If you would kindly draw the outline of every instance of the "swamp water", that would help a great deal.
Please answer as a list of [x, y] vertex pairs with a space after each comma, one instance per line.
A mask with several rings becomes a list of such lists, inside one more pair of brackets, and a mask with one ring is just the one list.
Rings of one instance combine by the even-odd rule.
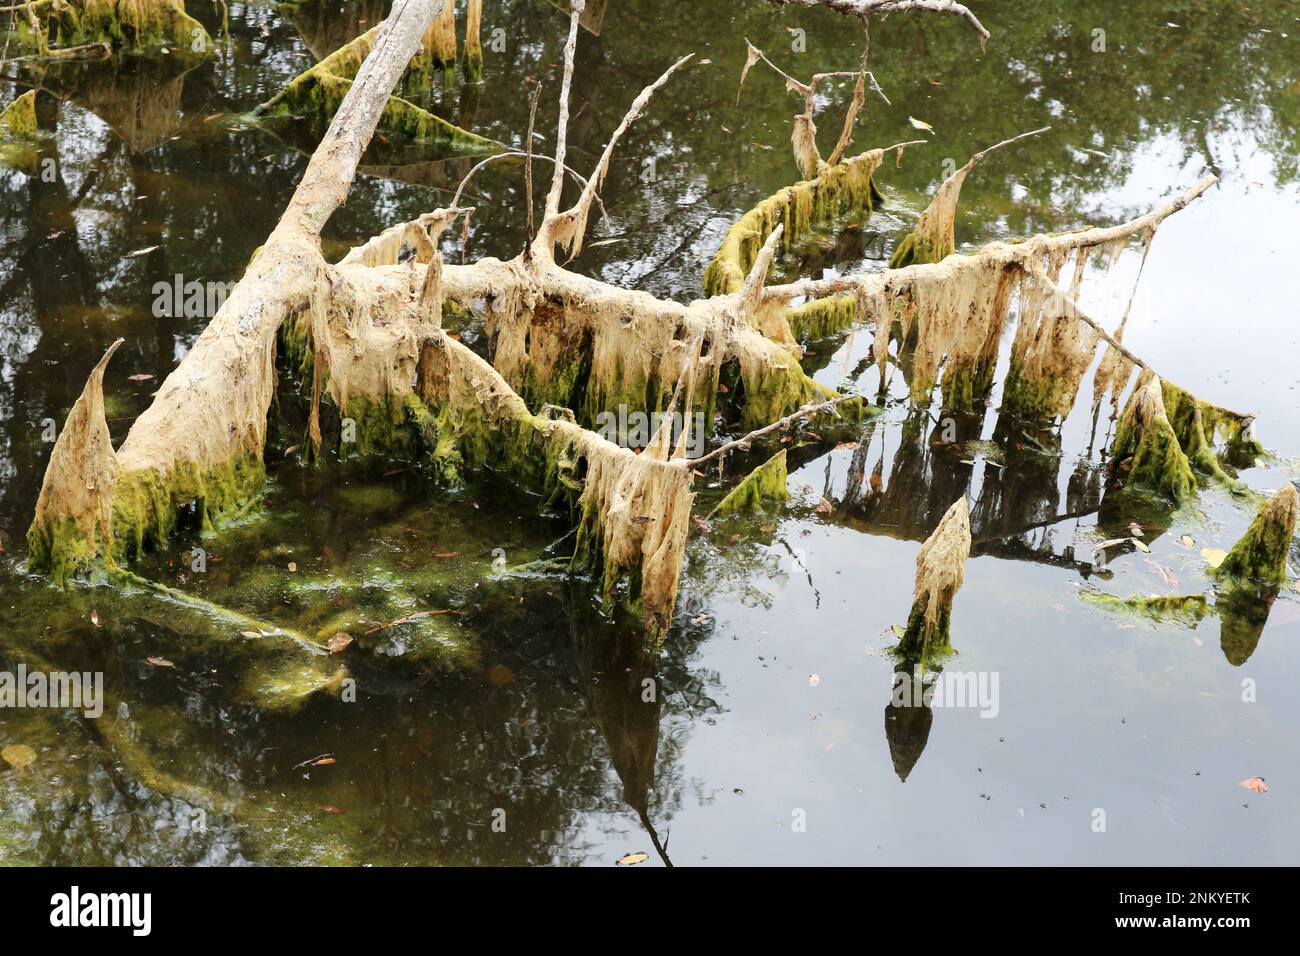
[[[1291, 578], [1260, 628], [1226, 630], [1215, 613], [1156, 623], [1114, 613], [1081, 597], [1207, 591], [1203, 548], [1230, 548], [1254, 511], [1209, 485], [1184, 509], [1103, 499], [1106, 408], [1094, 439], [1087, 395], [1059, 430], [987, 411], [947, 422], [910, 410], [896, 374], [884, 414], [848, 431], [788, 445], [790, 501], [764, 515], [715, 519], [692, 536], [674, 623], [658, 651], [629, 614], [599, 612], [592, 584], [555, 573], [565, 526], [538, 514], [538, 501], [484, 476], [453, 492], [434, 486], [413, 462], [333, 454], [317, 466], [302, 462], [302, 413], [287, 369], [267, 455], [270, 480], [262, 511], [206, 535], [191, 525], [133, 569], [145, 578], [248, 615], [244, 625], [148, 592], [97, 585], [61, 592], [23, 572], [24, 538], [48, 458], [46, 419], [61, 424], [96, 358], [122, 335], [105, 387], [115, 443], [204, 326], [206, 313], [156, 316], [157, 283], [232, 283], [269, 232], [304, 165], [310, 130], [259, 130], [237, 118], [384, 12], [384, 3], [273, 4], [186, 5], [221, 45], [197, 65], [151, 57], [32, 70], [7, 63], [4, 101], [36, 84], [65, 98], [40, 97], [53, 182], [0, 168], [0, 669], [102, 671], [105, 712], [0, 709], [0, 745], [35, 757], [0, 764], [0, 863], [606, 863], [641, 851], [654, 863], [1293, 863], [1299, 850], [1300, 597]], [[873, 26], [871, 68], [894, 105], [870, 99], [857, 128], [857, 149], [919, 137], [909, 115], [935, 127], [931, 143], [881, 167], [884, 208], [781, 261], [782, 278], [881, 267], [954, 162], [1016, 133], [1050, 124], [1053, 130], [989, 157], [967, 178], [957, 228], [958, 247], [1132, 217], [1213, 170], [1223, 183], [1162, 226], [1147, 262], [1124, 343], [1203, 398], [1259, 414], [1258, 437], [1284, 459], [1240, 476], [1260, 492], [1290, 480], [1300, 444], [1294, 263], [1300, 251], [1300, 3], [1046, 3], [1009, 13], [994, 3], [972, 4], [993, 35], [986, 52], [955, 18], [900, 15]], [[689, 301], [728, 225], [755, 202], [796, 178], [788, 132], [800, 102], [757, 67], [735, 105], [746, 36], [796, 76], [856, 66], [858, 34], [843, 18], [750, 0], [724, 5], [610, 0], [599, 34], [580, 36], [569, 155], [589, 168], [631, 99], [681, 53], [707, 60], [668, 84], [624, 141], [603, 192], [609, 215], [574, 268], [624, 286]], [[564, 17], [542, 0], [486, 0], [484, 84], [436, 81], [426, 100], [436, 113], [493, 140], [519, 145], [529, 120], [523, 77], [543, 80], [539, 150], [551, 143]], [[971, 496], [973, 555], [953, 611], [953, 647], [943, 675], [974, 677], [974, 706], [894, 707], [893, 627], [906, 621], [918, 547], [963, 490]], [[467, 163], [422, 162], [382, 141], [325, 236], [335, 252], [445, 202]], [[524, 241], [523, 178], [504, 163], [477, 178], [468, 254], [509, 256]], [[804, 365], [824, 384], [876, 390], [868, 331], [810, 343]], [[1107, 278], [1087, 285], [1084, 304], [1114, 327], [1142, 258], [1134, 243]], [[343, 628], [355, 642], [338, 657], [304, 657], [292, 635], [323, 639]], [[353, 695], [298, 697], [301, 687], [330, 682], [341, 658], [355, 683]], [[1092, 544], [1125, 535], [1136, 521], [1144, 536], [1099, 567]], [[828, 98], [822, 138], [833, 137], [849, 87]], [[726, 490], [699, 479], [700, 515]], [[1258, 774], [1269, 793], [1237, 786]], [[462, 340], [482, 348], [472, 318]]]

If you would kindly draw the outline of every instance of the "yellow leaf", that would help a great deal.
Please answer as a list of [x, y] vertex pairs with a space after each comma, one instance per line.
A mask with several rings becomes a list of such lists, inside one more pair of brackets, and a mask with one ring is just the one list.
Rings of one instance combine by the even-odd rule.
[[635, 865], [643, 862], [648, 859], [648, 854], [643, 852], [634, 852], [626, 855], [618, 860], [616, 865], [625, 866]]
[[930, 124], [909, 115], [908, 119], [911, 125], [918, 130], [933, 132], [933, 128]]
[[1202, 556], [1206, 559], [1211, 569], [1217, 569], [1227, 557], [1227, 552], [1218, 549], [1204, 548], [1201, 552]]
[[18, 744], [7, 746], [0, 750], [0, 757], [11, 766], [18, 770], [23, 770], [36, 760], [36, 753], [30, 746]]

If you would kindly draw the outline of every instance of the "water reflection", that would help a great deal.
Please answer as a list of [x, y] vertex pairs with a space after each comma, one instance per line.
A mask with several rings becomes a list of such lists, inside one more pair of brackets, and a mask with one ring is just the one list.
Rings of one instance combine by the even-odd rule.
[[[475, 665], [450, 669], [362, 659], [357, 705], [311, 699], [297, 714], [266, 713], [239, 697], [239, 677], [253, 665], [228, 632], [151, 597], [91, 588], [60, 595], [17, 568], [48, 450], [41, 423], [61, 420], [85, 380], [83, 362], [120, 334], [129, 340], [108, 384], [116, 440], [203, 326], [204, 318], [151, 315], [152, 284], [175, 276], [231, 281], [269, 231], [304, 162], [295, 147], [207, 117], [240, 115], [382, 15], [385, 3], [231, 4], [228, 46], [197, 67], [151, 62], [69, 65], [43, 73], [3, 71], [43, 90], [41, 159], [54, 159], [52, 179], [0, 173], [0, 548], [0, 665], [102, 669], [109, 679], [110, 721], [9, 711], [0, 733], [39, 748], [39, 763], [22, 775], [0, 769], [0, 857], [7, 862], [578, 862], [627, 845], [619, 827], [628, 822], [668, 862], [669, 832], [723, 784], [688, 755], [692, 740], [739, 699], [754, 634], [716, 616], [731, 596], [800, 636], [819, 622], [785, 615], [780, 588], [797, 583], [820, 613], [862, 586], [815, 576], [799, 553], [801, 532], [824, 524], [854, 532], [854, 553], [925, 539], [957, 496], [970, 495], [974, 554], [1116, 588], [1125, 578], [1095, 561], [1088, 540], [1126, 534], [1135, 506], [1111, 497], [1079, 415], [1062, 431], [1026, 424], [996, 410], [944, 420], [894, 404], [839, 451], [820, 443], [791, 448], [791, 470], [823, 477], [830, 518], [799, 509], [759, 519], [693, 551], [677, 624], [661, 653], [648, 652], [635, 625], [595, 613], [589, 587], [539, 573], [476, 589], [468, 579], [419, 591], [414, 601], [463, 600], [455, 631], [474, 647]], [[873, 103], [858, 144], [896, 141], [913, 114], [936, 126], [936, 143], [881, 172], [893, 207], [785, 267], [809, 272], [877, 266], [941, 176], [942, 161], [1051, 120], [1055, 134], [1023, 143], [1014, 160], [988, 164], [967, 184], [957, 237], [964, 243], [1123, 218], [1145, 200], [1110, 197], [1154, 141], [1196, 165], [1232, 168], [1224, 144], [1244, 137], [1263, 151], [1276, 189], [1297, 179], [1300, 121], [1294, 50], [1278, 35], [1291, 26], [1273, 5], [1196, 2], [1173, 13], [1096, 1], [1020, 8], [1014, 20], [980, 4], [997, 37], [986, 52], [946, 23], [896, 16], [873, 31], [873, 69], [896, 105]], [[736, 5], [677, 4], [667, 27], [662, 0], [623, 0], [583, 34], [574, 91], [574, 154], [595, 157], [634, 94], [674, 56], [694, 49], [715, 63], [695, 81], [671, 85], [631, 134], [604, 190], [612, 221], [575, 269], [684, 300], [697, 296], [704, 265], [736, 214], [790, 180], [788, 93], [754, 76], [739, 110], [734, 99], [745, 37], [780, 50], [793, 16], [761, 0]], [[248, 583], [282, 544], [323, 560], [319, 573], [364, 581], [367, 546], [398, 554], [455, 551], [456, 517], [427, 500], [376, 515], [336, 500], [359, 475], [339, 468], [316, 485], [288, 470], [277, 478], [288, 525], [234, 529], [206, 547], [223, 558], [193, 590], [287, 622], [318, 607], [289, 588], [284, 565], [251, 597]], [[562, 21], [549, 3], [489, 1], [485, 28], [508, 21], [513, 41], [488, 55], [486, 83], [427, 91], [438, 115], [499, 141], [519, 144], [529, 116], [521, 77], [556, 88]], [[435, 206], [464, 172], [455, 164], [402, 162], [377, 152], [326, 240], [339, 247]], [[478, 180], [471, 255], [507, 255], [523, 241], [521, 171], [502, 162]], [[884, 740], [898, 780], [912, 780], [922, 753], [958, 738], [924, 703], [885, 709]], [[1231, 596], [1217, 604], [1222, 656], [1233, 667], [1251, 661], [1281, 595]], [[855, 64], [858, 43], [834, 16], [798, 16], [820, 69]], [[513, 522], [538, 555], [552, 542], [509, 495], [499, 492], [463, 540], [488, 539]], [[736, 716], [759, 729], [726, 741], [756, 778], [772, 771], [753, 740], [775, 734], [767, 697]], [[1165, 542], [1177, 516], [1155, 506], [1138, 514], [1148, 545]], [[198, 539], [183, 538], [148, 571], [177, 585], [178, 560]], [[1024, 584], [1033, 628], [1051, 625], [1043, 591]], [[220, 36], [219, 5], [192, 1], [189, 10]], [[858, 696], [870, 708], [909, 671]], [[839, 340], [825, 346], [826, 358], [866, 358]], [[1066, 682], [1045, 662], [1042, 682], [1066, 696]], [[1106, 28], [1110, 52], [1090, 51], [1093, 26]], [[881, 740], [875, 719], [853, 731]], [[337, 764], [298, 764], [329, 752]]]

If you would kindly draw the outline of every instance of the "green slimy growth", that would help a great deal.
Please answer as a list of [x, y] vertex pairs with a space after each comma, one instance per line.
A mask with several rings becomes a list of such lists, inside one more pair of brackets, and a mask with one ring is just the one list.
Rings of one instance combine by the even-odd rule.
[[955, 252], [955, 247], [936, 244], [914, 230], [907, 235], [895, 250], [888, 263], [889, 268], [897, 269], [916, 264], [924, 264], [937, 263]]
[[849, 214], [866, 218], [882, 200], [874, 182], [874, 172], [879, 164], [879, 151], [872, 151], [825, 169], [815, 178], [786, 187], [751, 209], [727, 231], [721, 246], [705, 272], [704, 289], [709, 296], [739, 292], [761, 249], [778, 224], [784, 225], [782, 240], [785, 251], [808, 236], [814, 223]]
[[1165, 496], [1180, 504], [1190, 499], [1195, 492], [1197, 485], [1191, 466], [1165, 411], [1159, 380], [1153, 377], [1149, 383], [1133, 393], [1121, 419], [1112, 448], [1112, 474], [1120, 475], [1126, 487], [1145, 489]]
[[1288, 483], [1264, 504], [1241, 539], [1236, 542], [1220, 565], [1210, 572], [1219, 579], [1240, 582], [1253, 582], [1270, 585], [1281, 585], [1287, 580], [1287, 562], [1294, 534], [1297, 514], [1300, 509], [1300, 497], [1294, 485]]
[[0, 112], [0, 163], [30, 175], [35, 171], [38, 161], [36, 142], [38, 131], [35, 109], [36, 91], [32, 90], [19, 96]]
[[40, 22], [45, 36], [37, 37], [25, 17], [19, 17], [14, 35], [18, 43], [41, 52], [99, 43], [109, 45], [113, 51], [140, 54], [160, 54], [165, 48], [170, 56], [206, 58], [214, 44], [212, 39], [200, 22], [187, 14], [183, 3], [175, 0], [38, 0], [29, 7]]
[[1172, 622], [1186, 627], [1195, 628], [1211, 609], [1205, 594], [1185, 595], [1153, 595], [1122, 598], [1098, 591], [1085, 590], [1080, 593], [1081, 600], [1110, 611], [1135, 616], [1152, 623], [1158, 624]]
[[713, 512], [712, 516], [721, 516], [751, 512], [763, 512], [767, 505], [780, 503], [788, 500], [787, 483], [787, 451], [783, 449], [765, 463], [753, 471], [720, 502]]
[[951, 624], [951, 606], [944, 606], [939, 609], [933, 621], [927, 621], [924, 606], [914, 605], [909, 615], [908, 621], [895, 652], [900, 659], [915, 663], [921, 671], [932, 669], [933, 665], [956, 653], [951, 644], [950, 634]]
[[[351, 88], [352, 82], [372, 48], [380, 30], [376, 27], [345, 45], [293, 79], [275, 96], [257, 108], [251, 120], [257, 122], [304, 119], [322, 130], [328, 125]], [[500, 152], [500, 147], [492, 141], [462, 129], [406, 99], [392, 94], [387, 102], [376, 131], [380, 141], [392, 137], [415, 149], [418, 155], [403, 155], [402, 162], [408, 162], [462, 156], [481, 156]], [[414, 60], [402, 78], [418, 89], [421, 70], [439, 55], [433, 52]]]

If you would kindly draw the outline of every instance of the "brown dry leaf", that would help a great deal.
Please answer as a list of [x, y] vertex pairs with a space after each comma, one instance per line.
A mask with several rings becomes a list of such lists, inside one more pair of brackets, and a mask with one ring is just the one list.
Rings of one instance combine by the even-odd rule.
[[312, 766], [325, 766], [337, 764], [337, 759], [333, 757], [324, 757], [313, 762]]
[[1254, 792], [1259, 793], [1264, 793], [1268, 792], [1268, 788], [1265, 783], [1264, 778], [1255, 776], [1242, 781], [1238, 785]]
[[834, 507], [830, 501], [823, 497], [815, 508], [815, 513], [824, 514], [832, 514], [834, 510]]
[[930, 132], [934, 131], [933, 127], [928, 123], [911, 116], [909, 116], [908, 119], [910, 124], [916, 129]]
[[492, 666], [487, 670], [486, 675], [488, 682], [494, 687], [501, 687], [513, 681], [514, 677], [514, 673], [511, 668], [505, 665], [498, 664]]
[[712, 529], [711, 525], [707, 521], [700, 517], [692, 514], [691, 519], [702, 532], [706, 533], [711, 533]]
[[337, 654], [341, 653], [353, 643], [353, 637], [349, 634], [345, 632], [340, 632], [333, 635], [328, 642], [328, 647], [331, 654]]
[[648, 854], [643, 852], [634, 852], [626, 855], [617, 861], [616, 865], [623, 866], [627, 866], [636, 865], [645, 861], [649, 858]]
[[97, 610], [92, 610], [90, 614], [90, 619], [92, 623], [96, 628], [101, 627], [100, 618], [98, 614]]
[[33, 748], [26, 745], [17, 744], [7, 746], [0, 750], [0, 758], [17, 770], [23, 770], [35, 761], [37, 755]]
[[139, 373], [128, 376], [128, 380], [134, 382], [142, 382], [151, 380], [155, 377], [153, 374], [145, 373]]
[[334, 814], [342, 814], [345, 812], [340, 808], [332, 805], [324, 804], [318, 805], [323, 811]]
[[147, 657], [146, 662], [155, 667], [175, 668], [174, 663], [167, 659], [162, 657]]
[[434, 557], [438, 559], [452, 559], [461, 556], [461, 552], [457, 551], [455, 552], [435, 552]]

